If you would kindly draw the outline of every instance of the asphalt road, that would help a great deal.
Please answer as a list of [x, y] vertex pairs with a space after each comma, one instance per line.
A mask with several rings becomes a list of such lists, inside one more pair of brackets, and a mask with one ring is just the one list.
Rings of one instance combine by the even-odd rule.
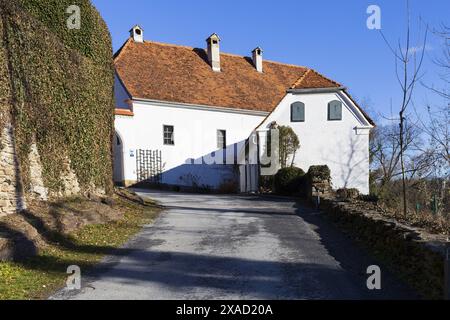
[[289, 199], [229, 195], [200, 195], [140, 190], [139, 194], [158, 201], [167, 208], [154, 223], [145, 227], [139, 234], [124, 247], [105, 259], [101, 265], [88, 275], [82, 274], [82, 290], [63, 290], [54, 295], [52, 299], [401, 299], [414, 297], [407, 288], [381, 266], [381, 290], [368, 290], [366, 284], [367, 277], [366, 270], [369, 265], [378, 264], [317, 212], [298, 205]]

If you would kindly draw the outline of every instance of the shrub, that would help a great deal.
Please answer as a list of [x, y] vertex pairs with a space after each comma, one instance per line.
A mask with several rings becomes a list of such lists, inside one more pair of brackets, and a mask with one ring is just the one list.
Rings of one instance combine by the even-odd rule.
[[274, 177], [274, 188], [276, 193], [281, 194], [291, 194], [300, 192], [301, 186], [304, 180], [305, 173], [302, 169], [295, 167], [287, 167], [279, 170]]
[[261, 194], [262, 193], [270, 193], [274, 191], [274, 175], [261, 175], [259, 179], [259, 185]]
[[[29, 161], [30, 147], [35, 143], [41, 159], [43, 183], [52, 194], [57, 195], [65, 189], [62, 177], [66, 174], [68, 161], [76, 176], [82, 192], [100, 188], [112, 194], [112, 162], [111, 143], [114, 133], [114, 74], [111, 38], [107, 26], [89, 0], [0, 0], [0, 114], [0, 124], [8, 115], [8, 121], [14, 123], [14, 138], [21, 183], [25, 192], [30, 192], [31, 180]], [[66, 22], [69, 16], [66, 12], [67, 7], [73, 4], [79, 5], [82, 13], [82, 28], [78, 30], [68, 30]]]
[[310, 167], [307, 174], [311, 182], [330, 181], [331, 179], [330, 170], [328, 166], [326, 165], [313, 165], [315, 166], [310, 166]]
[[295, 132], [291, 127], [287, 126], [281, 126], [278, 128], [279, 132], [279, 156], [281, 167], [284, 168], [288, 166], [287, 162], [290, 157], [292, 157], [291, 161], [294, 162], [296, 152], [300, 147], [299, 139]]

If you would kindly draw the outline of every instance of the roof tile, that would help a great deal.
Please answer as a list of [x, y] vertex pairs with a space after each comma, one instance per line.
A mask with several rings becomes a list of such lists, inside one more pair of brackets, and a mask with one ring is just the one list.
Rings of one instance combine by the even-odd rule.
[[288, 88], [312, 88], [339, 87], [337, 83], [308, 68], [268, 61], [263, 62], [263, 73], [258, 72], [253, 65], [252, 58], [229, 54], [221, 53], [221, 72], [214, 72], [208, 62], [206, 51], [203, 49], [152, 42], [136, 43], [130, 38], [115, 55], [115, 64], [117, 72], [122, 81], [133, 98], [140, 98], [164, 101], [235, 108], [270, 112], [284, 96]]

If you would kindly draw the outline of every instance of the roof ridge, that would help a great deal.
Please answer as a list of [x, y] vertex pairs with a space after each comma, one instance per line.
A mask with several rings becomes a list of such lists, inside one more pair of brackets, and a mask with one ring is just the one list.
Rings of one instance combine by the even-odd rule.
[[[146, 40], [145, 39], [144, 44], [153, 44], [162, 46], [171, 47], [181, 48], [193, 50], [194, 49], [201, 49], [205, 51], [207, 50], [203, 48], [199, 48], [191, 46], [174, 44], [155, 41]], [[271, 63], [286, 66], [298, 68], [309, 69], [308, 67], [300, 65], [286, 63], [277, 61], [270, 60], [266, 59], [268, 60], [262, 60], [266, 63]], [[121, 53], [128, 43], [130, 43], [132, 39], [130, 36], [125, 43], [122, 46], [116, 53], [114, 56], [114, 59], [120, 58], [119, 57]], [[251, 56], [241, 55], [232, 53], [224, 52], [220, 52], [220, 55], [224, 55], [242, 58], [251, 58]]]
[[196, 49], [195, 47], [184, 45], [173, 44], [160, 42], [156, 41], [152, 41], [146, 40], [145, 39], [144, 44], [154, 44], [164, 46], [175, 47], [189, 49]]
[[121, 55], [123, 51], [124, 51], [131, 41], [132, 38], [130, 36], [124, 43], [116, 52], [115, 54], [114, 52], [113, 59], [115, 60], [119, 59], [119, 58]]
[[296, 80], [292, 86], [289, 88], [294, 88], [299, 85], [301, 84], [301, 83], [310, 72], [313, 69], [308, 68], [308, 69], [300, 78]]
[[325, 76], [314, 69], [310, 69], [311, 71], [315, 73], [319, 76], [333, 83], [338, 86], [342, 86], [341, 84]]

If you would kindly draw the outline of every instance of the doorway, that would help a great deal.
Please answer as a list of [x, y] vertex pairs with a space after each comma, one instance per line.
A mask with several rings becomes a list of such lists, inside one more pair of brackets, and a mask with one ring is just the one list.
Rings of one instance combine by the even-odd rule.
[[114, 136], [113, 147], [113, 178], [114, 184], [123, 186], [124, 184], [123, 163], [123, 142], [118, 133], [116, 132]]

